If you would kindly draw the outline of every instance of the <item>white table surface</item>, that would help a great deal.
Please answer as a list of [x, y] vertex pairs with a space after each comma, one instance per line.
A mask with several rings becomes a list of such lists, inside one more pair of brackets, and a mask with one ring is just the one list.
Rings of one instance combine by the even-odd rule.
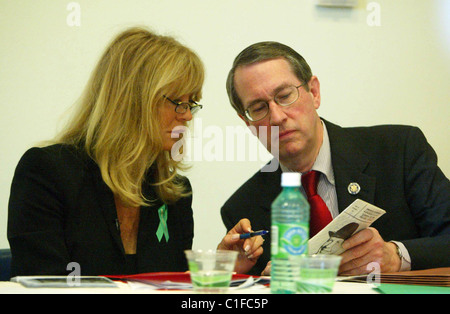
[[[163, 290], [141, 289], [133, 289], [129, 284], [121, 282], [117, 282], [119, 288], [37, 288], [27, 288], [18, 283], [12, 282], [0, 282], [0, 294], [190, 294], [195, 292], [188, 290]], [[372, 285], [365, 283], [337, 282], [336, 281], [332, 294], [378, 294], [377, 290], [374, 290]], [[257, 288], [251, 288], [235, 290], [229, 290], [227, 294], [270, 294], [270, 289], [266, 287], [261, 287]]]

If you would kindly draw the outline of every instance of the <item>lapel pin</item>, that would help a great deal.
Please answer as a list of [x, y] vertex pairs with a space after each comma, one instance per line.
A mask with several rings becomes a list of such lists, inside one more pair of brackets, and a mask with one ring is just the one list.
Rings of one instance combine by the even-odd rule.
[[348, 192], [353, 195], [355, 195], [359, 193], [361, 189], [360, 185], [358, 183], [354, 182], [353, 182], [348, 185]]

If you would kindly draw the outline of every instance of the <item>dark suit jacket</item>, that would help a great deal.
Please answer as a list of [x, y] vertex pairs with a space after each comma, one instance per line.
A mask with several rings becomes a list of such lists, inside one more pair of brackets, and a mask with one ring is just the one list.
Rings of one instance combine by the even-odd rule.
[[[418, 128], [406, 126], [386, 126], [343, 128], [325, 121], [329, 136], [339, 210], [343, 210], [358, 197], [385, 210], [386, 214], [377, 220], [372, 226], [378, 230], [385, 241], [396, 240], [405, 244], [412, 261], [412, 269], [419, 269], [450, 266], [450, 183], [437, 165], [437, 157], [434, 151]], [[254, 230], [264, 229], [270, 231], [271, 221], [270, 212], [271, 204], [281, 190], [280, 186], [281, 170], [273, 172], [258, 172], [239, 188], [227, 201], [221, 209], [222, 220], [229, 231], [241, 218], [249, 218]], [[270, 259], [270, 236], [265, 236], [264, 252], [251, 273], [259, 274]], [[356, 195], [350, 195], [347, 189], [350, 182], [358, 182], [362, 190]]]
[[[61, 275], [69, 273], [73, 268], [66, 270], [68, 263], [75, 262], [80, 264], [82, 275], [107, 275], [124, 274], [126, 270], [126, 257], [117, 225], [117, 213], [112, 192], [103, 181], [97, 164], [84, 153], [72, 147], [63, 145], [55, 145], [43, 148], [33, 148], [27, 151], [19, 162], [13, 179], [9, 204], [8, 237], [12, 253], [12, 276], [46, 274]], [[159, 220], [157, 210], [163, 203], [159, 201], [150, 207], [141, 207], [137, 247], [137, 272], [176, 271], [187, 271], [187, 263], [183, 251], [191, 248], [193, 237], [193, 215], [191, 207], [192, 197], [187, 197], [168, 207], [168, 218], [169, 242], [164, 238], [159, 242], [156, 236]], [[143, 193], [147, 198], [154, 199], [155, 193], [150, 184], [152, 178], [148, 175], [147, 182], [143, 186]], [[189, 190], [191, 189], [188, 179], [183, 178]]]

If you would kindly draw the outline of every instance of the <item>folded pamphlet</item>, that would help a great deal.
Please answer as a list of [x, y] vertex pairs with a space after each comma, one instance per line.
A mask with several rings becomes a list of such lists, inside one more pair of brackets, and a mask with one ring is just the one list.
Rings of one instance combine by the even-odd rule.
[[308, 241], [309, 249], [309, 254], [315, 254], [338, 255], [345, 251], [342, 246], [343, 242], [354, 234], [370, 226], [375, 221], [385, 213], [384, 210], [360, 199], [357, 199], [334, 219], [323, 229]]

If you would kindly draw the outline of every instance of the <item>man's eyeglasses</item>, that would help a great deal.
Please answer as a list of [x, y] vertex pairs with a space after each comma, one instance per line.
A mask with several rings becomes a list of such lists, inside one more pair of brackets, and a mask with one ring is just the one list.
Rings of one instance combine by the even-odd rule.
[[[299, 93], [298, 88], [305, 84], [302, 84], [298, 86], [291, 85], [283, 88], [275, 94], [274, 100], [279, 106], [285, 107], [290, 105], [296, 101], [299, 97]], [[267, 101], [258, 101], [260, 102], [252, 103], [245, 111], [245, 115], [247, 119], [253, 122], [261, 120], [267, 116], [269, 112], [269, 105]]]
[[192, 115], [193, 115], [201, 109], [202, 109], [203, 105], [199, 104], [192, 100], [189, 101], [191, 102], [177, 102], [164, 95], [164, 97], [172, 103], [172, 104], [176, 106], [175, 108], [175, 112], [178, 113], [182, 114], [187, 112], [187, 111], [189, 108]]

